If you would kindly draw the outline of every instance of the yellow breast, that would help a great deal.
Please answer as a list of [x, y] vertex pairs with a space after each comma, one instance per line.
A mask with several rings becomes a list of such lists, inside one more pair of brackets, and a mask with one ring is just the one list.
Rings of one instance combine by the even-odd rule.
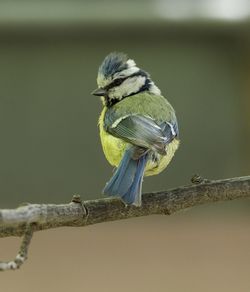
[[[106, 158], [111, 165], [117, 167], [119, 164], [129, 143], [126, 142], [121, 139], [115, 137], [106, 132], [103, 126], [104, 118], [107, 108], [104, 108], [100, 116], [99, 121], [99, 128], [101, 141], [103, 150]], [[149, 161], [146, 166], [145, 171], [145, 176], [155, 175], [159, 173], [165, 169], [173, 157], [175, 152], [179, 145], [179, 140], [175, 139], [169, 144], [168, 144], [166, 149], [167, 155], [164, 156], [160, 155], [159, 159], [157, 164], [153, 162]]]
[[99, 124], [100, 136], [103, 149], [105, 156], [109, 163], [113, 166], [118, 166], [122, 158], [128, 144], [128, 143], [122, 140], [111, 135], [105, 131], [103, 126], [104, 118], [107, 108], [104, 108], [100, 116], [99, 120]]

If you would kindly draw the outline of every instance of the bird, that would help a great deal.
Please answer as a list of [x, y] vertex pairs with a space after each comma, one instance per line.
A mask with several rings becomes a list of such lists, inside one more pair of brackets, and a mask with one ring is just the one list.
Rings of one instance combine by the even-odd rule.
[[126, 206], [131, 205], [140, 207], [142, 203], [142, 184], [144, 176], [148, 176], [157, 175], [165, 169], [173, 157], [180, 143], [178, 125], [175, 111], [166, 98], [162, 95], [160, 90], [155, 84], [148, 73], [137, 66], [134, 60], [129, 58], [126, 54], [119, 52], [112, 52], [105, 57], [98, 70], [97, 79], [98, 88], [92, 92], [92, 95], [99, 96], [103, 104], [103, 108], [98, 121], [101, 142], [104, 154], [109, 163], [116, 168], [110, 180], [105, 186], [103, 190], [103, 195], [120, 198], [124, 202]]

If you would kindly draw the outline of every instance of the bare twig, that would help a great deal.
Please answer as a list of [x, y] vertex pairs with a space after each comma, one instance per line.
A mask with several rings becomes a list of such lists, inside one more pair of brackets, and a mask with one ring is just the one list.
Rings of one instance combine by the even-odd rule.
[[28, 249], [33, 235], [33, 227], [30, 223], [30, 225], [28, 225], [25, 231], [19, 251], [14, 260], [7, 262], [0, 262], [0, 271], [13, 270], [19, 269], [20, 267], [24, 262], [27, 258], [28, 253]]
[[250, 176], [241, 177], [222, 180], [209, 181], [196, 175], [192, 179], [193, 184], [166, 191], [144, 194], [142, 200], [142, 207], [126, 206], [119, 199], [102, 199], [82, 202], [79, 196], [74, 196], [71, 202], [68, 204], [57, 205], [53, 204], [29, 204], [16, 209], [0, 210], [0, 237], [17, 236], [24, 236], [23, 242], [19, 252], [15, 260], [7, 263], [0, 263], [0, 270], [14, 269], [19, 267], [23, 263], [27, 256], [27, 251], [32, 235], [33, 231], [37, 231], [64, 226], [84, 226], [97, 223], [155, 214], [162, 214], [169, 215], [181, 210], [207, 203], [250, 197]]

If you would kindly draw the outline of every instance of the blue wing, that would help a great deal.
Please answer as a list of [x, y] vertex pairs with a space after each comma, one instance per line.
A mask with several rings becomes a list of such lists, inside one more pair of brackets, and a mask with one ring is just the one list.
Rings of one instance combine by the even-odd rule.
[[166, 153], [166, 145], [171, 142], [174, 138], [178, 136], [178, 127], [177, 122], [165, 122], [158, 125], [152, 118], [139, 115], [130, 115], [118, 119], [113, 121], [108, 126], [106, 122], [106, 129], [110, 134], [114, 136], [122, 139], [140, 148], [153, 150], [163, 155], [167, 154]]

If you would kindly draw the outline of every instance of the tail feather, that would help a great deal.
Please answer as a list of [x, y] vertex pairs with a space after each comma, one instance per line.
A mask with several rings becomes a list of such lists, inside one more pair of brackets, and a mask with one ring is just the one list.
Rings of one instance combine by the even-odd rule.
[[120, 164], [114, 174], [110, 180], [106, 185], [103, 191], [104, 194], [110, 196], [116, 196], [121, 198], [125, 203], [129, 204], [133, 204], [139, 206], [141, 203], [141, 188], [144, 171], [147, 160], [147, 154], [142, 155], [138, 160], [133, 159], [134, 148], [132, 147], [126, 151]]
[[127, 203], [128, 204], [133, 204], [137, 206], [140, 206], [141, 204], [141, 198], [142, 184], [144, 171], [147, 160], [147, 154], [144, 154], [137, 162], [137, 170], [132, 184], [124, 196], [122, 197], [123, 201]]
[[136, 169], [136, 161], [132, 159], [132, 153], [131, 149], [127, 149], [125, 153], [122, 160], [119, 165], [109, 182], [108, 182], [103, 190], [103, 194], [111, 196], [118, 196], [122, 197], [126, 192], [127, 190], [131, 185], [133, 181], [135, 175]]

